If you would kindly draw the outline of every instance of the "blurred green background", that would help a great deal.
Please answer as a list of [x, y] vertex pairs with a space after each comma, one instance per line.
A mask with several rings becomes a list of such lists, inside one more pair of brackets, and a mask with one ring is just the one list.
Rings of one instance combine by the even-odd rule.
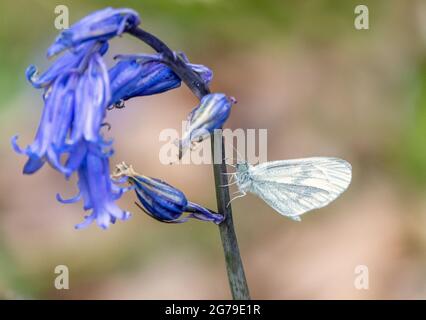
[[[74, 178], [69, 183], [47, 166], [34, 176], [22, 176], [21, 171], [26, 158], [12, 152], [9, 141], [11, 136], [19, 133], [21, 146], [30, 143], [37, 125], [42, 106], [40, 95], [25, 81], [24, 70], [33, 62], [43, 70], [49, 65], [44, 53], [58, 32], [54, 27], [55, 5], [69, 6], [71, 23], [92, 11], [108, 6], [133, 8], [141, 14], [143, 28], [156, 34], [174, 49], [185, 51], [192, 62], [205, 64], [214, 70], [213, 90], [233, 95], [239, 100], [227, 124], [229, 128], [268, 128], [268, 159], [273, 160], [320, 155], [342, 157], [353, 164], [353, 182], [348, 191], [332, 205], [307, 215], [300, 224], [283, 218], [254, 196], [248, 196], [233, 203], [236, 227], [252, 297], [262, 299], [306, 298], [311, 299], [361, 299], [426, 298], [426, 2], [395, 0], [362, 1], [370, 10], [370, 30], [354, 29], [354, 8], [361, 1], [197, 0], [82, 1], [7, 0], [0, 3], [0, 132], [2, 137], [0, 147], [0, 298], [113, 299], [149, 299], [230, 298], [218, 229], [213, 225], [194, 221], [181, 225], [167, 225], [154, 221], [134, 207], [134, 196], [128, 193], [119, 203], [134, 213], [132, 219], [103, 231], [94, 226], [78, 231], [72, 227], [83, 219], [82, 204], [62, 205], [56, 202], [54, 194], [72, 195], [76, 190]], [[197, 101], [185, 87], [159, 96], [133, 99], [122, 111], [114, 110], [108, 114], [116, 149], [112, 164], [124, 160], [146, 175], [161, 178], [184, 191], [191, 200], [215, 209], [215, 199], [211, 166], [161, 165], [157, 156], [162, 144], [157, 137], [163, 128], [180, 128], [181, 122]], [[113, 54], [149, 51], [147, 47], [127, 35], [113, 41], [108, 58], [110, 64]], [[70, 290], [56, 290], [53, 285], [56, 265], [68, 265], [70, 272]], [[366, 265], [369, 269], [369, 290], [357, 290], [354, 286], [356, 265]]]

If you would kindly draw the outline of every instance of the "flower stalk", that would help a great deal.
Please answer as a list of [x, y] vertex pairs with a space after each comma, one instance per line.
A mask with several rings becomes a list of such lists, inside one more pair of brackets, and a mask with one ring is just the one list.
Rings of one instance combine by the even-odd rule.
[[[219, 224], [219, 228], [224, 252], [229, 283], [233, 299], [238, 300], [246, 300], [250, 299], [249, 291], [240, 254], [236, 235], [233, 222], [231, 204], [228, 205], [230, 199], [228, 185], [227, 170], [225, 161], [222, 132], [218, 129], [211, 137], [212, 159], [221, 159], [220, 164], [213, 161], [213, 165], [216, 193], [218, 212], [224, 215], [224, 221]], [[182, 57], [174, 52], [163, 42], [153, 35], [138, 27], [131, 27], [125, 31], [134, 36], [151, 47], [158, 53], [162, 55], [164, 63], [168, 65], [200, 100], [206, 95], [210, 93], [210, 89], [200, 76], [189, 67]], [[220, 157], [215, 157], [216, 152], [221, 152]]]

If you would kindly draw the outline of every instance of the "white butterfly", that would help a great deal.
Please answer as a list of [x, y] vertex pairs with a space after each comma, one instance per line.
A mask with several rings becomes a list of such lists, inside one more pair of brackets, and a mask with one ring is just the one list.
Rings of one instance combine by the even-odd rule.
[[253, 193], [261, 198], [270, 206], [281, 214], [295, 220], [300, 221], [300, 215], [311, 210], [321, 208], [327, 205], [347, 189], [351, 181], [352, 172], [351, 165], [344, 160], [336, 158], [320, 157], [307, 158], [290, 160], [285, 160], [262, 163], [254, 166], [245, 162], [236, 164], [236, 171], [230, 175], [235, 178], [235, 182], [241, 194], [233, 199], [244, 196], [249, 192]]

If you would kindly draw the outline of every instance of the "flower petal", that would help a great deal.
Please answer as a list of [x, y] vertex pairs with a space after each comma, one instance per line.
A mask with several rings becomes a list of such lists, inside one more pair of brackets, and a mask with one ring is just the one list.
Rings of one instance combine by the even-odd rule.
[[133, 10], [124, 8], [116, 9], [110, 7], [96, 11], [72, 25], [69, 29], [62, 31], [53, 44], [48, 48], [47, 56], [50, 57], [59, 53], [68, 48], [76, 47], [81, 44], [91, 40], [106, 41], [113, 37], [121, 35], [125, 30], [127, 28], [132, 28], [140, 23], [140, 19], [138, 13]]

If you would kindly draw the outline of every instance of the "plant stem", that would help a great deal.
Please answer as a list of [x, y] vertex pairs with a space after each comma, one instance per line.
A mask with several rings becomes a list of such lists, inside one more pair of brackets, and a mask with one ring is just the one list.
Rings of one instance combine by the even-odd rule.
[[220, 233], [224, 252], [229, 282], [232, 294], [234, 300], [249, 300], [250, 298], [249, 291], [245, 275], [233, 222], [232, 211], [230, 200], [228, 185], [228, 176], [225, 174], [227, 170], [225, 162], [224, 147], [224, 142], [221, 130], [216, 130], [214, 134], [211, 137], [212, 158], [215, 159], [214, 155], [217, 151], [221, 152], [221, 162], [216, 164], [213, 160], [213, 165], [218, 212], [224, 214], [225, 219], [219, 226]]
[[[232, 216], [232, 208], [228, 204], [230, 200], [228, 185], [228, 179], [226, 174], [227, 170], [224, 158], [225, 149], [221, 130], [217, 130], [211, 137], [211, 144], [216, 193], [218, 212], [224, 215], [224, 220], [219, 226], [220, 233], [224, 252], [226, 265], [230, 287], [233, 299], [238, 300], [246, 300], [250, 299], [248, 287], [240, 254]], [[190, 68], [181, 57], [174, 52], [163, 42], [153, 35], [140, 28], [136, 27], [127, 30], [128, 33], [143, 41], [150, 46], [157, 52], [163, 55], [164, 62], [171, 68], [199, 99], [210, 93], [208, 86], [202, 81], [201, 77]], [[214, 159], [219, 159], [214, 155], [218, 152], [221, 152], [220, 163], [215, 163]]]
[[182, 58], [173, 51], [163, 42], [159, 39], [153, 35], [140, 28], [137, 27], [127, 30], [128, 33], [136, 37], [144, 42], [154, 49], [157, 52], [161, 54], [164, 61], [179, 77], [191, 90], [200, 100], [204, 95], [206, 95], [210, 93], [208, 86], [204, 83], [200, 76], [187, 66], [185, 62]]

